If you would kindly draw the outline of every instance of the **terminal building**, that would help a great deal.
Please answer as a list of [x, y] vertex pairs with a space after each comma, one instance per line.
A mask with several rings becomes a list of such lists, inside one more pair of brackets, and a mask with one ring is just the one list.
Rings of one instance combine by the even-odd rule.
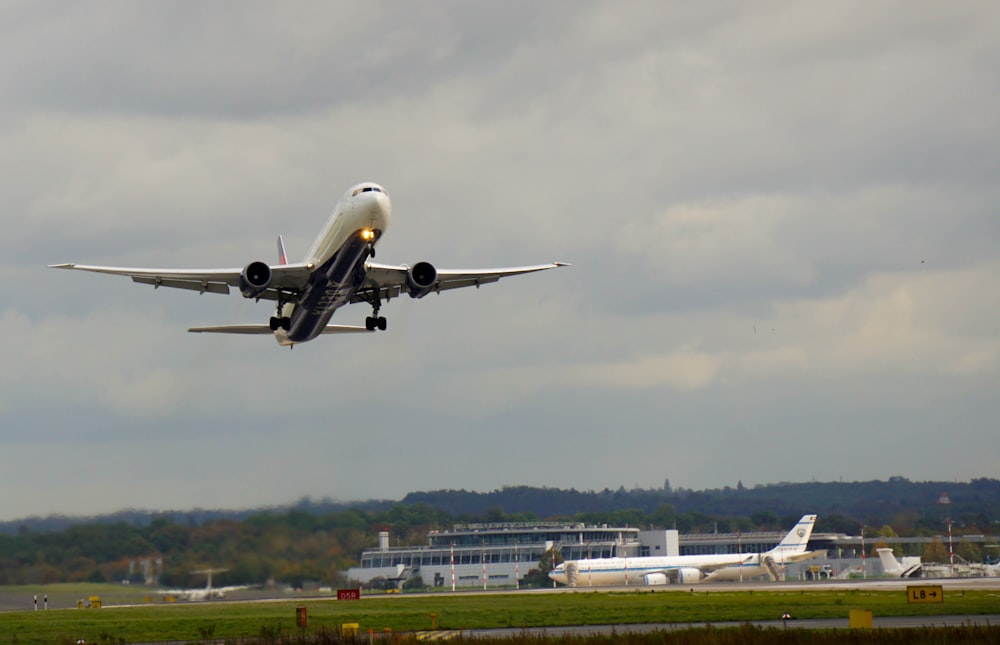
[[[397, 587], [419, 576], [424, 585], [445, 588], [516, 588], [527, 572], [538, 567], [542, 556], [551, 549], [556, 549], [564, 560], [579, 560], [589, 558], [740, 553], [762, 553], [776, 546], [787, 531], [681, 535], [675, 530], [641, 530], [637, 528], [560, 522], [513, 523], [456, 524], [451, 530], [431, 531], [426, 546], [390, 547], [388, 530], [380, 532], [378, 547], [363, 551], [359, 566], [347, 570], [348, 580], [363, 587]], [[803, 580], [818, 577], [877, 576], [883, 573], [877, 557], [862, 557], [881, 540], [891, 547], [900, 547], [904, 553], [915, 554], [934, 538], [886, 538], [855, 536], [837, 533], [813, 533], [807, 548], [817, 554], [813, 559], [788, 565], [784, 572], [785, 579]], [[962, 538], [985, 543], [985, 536], [966, 536]]]
[[390, 547], [388, 531], [379, 532], [379, 548], [363, 551], [359, 567], [348, 569], [348, 579], [367, 587], [374, 581], [398, 586], [419, 575], [425, 585], [437, 587], [517, 587], [520, 579], [532, 569], [536, 569], [545, 552], [554, 548], [562, 553], [564, 558], [610, 557], [623, 553], [638, 555], [642, 546], [639, 529], [557, 522], [458, 524], [451, 530], [433, 531], [428, 535], [428, 546]]

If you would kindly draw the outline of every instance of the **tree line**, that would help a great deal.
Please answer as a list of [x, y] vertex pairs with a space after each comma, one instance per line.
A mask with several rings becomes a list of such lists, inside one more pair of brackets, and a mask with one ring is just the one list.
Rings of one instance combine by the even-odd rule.
[[[876, 526], [895, 520], [902, 522], [904, 531], [937, 530], [950, 518], [957, 524], [987, 529], [1000, 519], [1000, 480], [983, 478], [964, 482], [914, 482], [902, 477], [890, 477], [887, 481], [780, 483], [745, 487], [738, 481], [735, 486], [702, 490], [672, 488], [668, 479], [661, 488], [606, 489], [599, 491], [511, 486], [488, 492], [446, 490], [410, 493], [401, 502], [405, 504], [424, 503], [454, 514], [482, 513], [484, 509], [497, 507], [509, 512], [523, 512], [540, 516], [592, 514], [604, 515], [630, 509], [650, 514], [663, 504], [669, 504], [680, 513], [700, 513], [724, 518], [746, 516], [756, 513], [772, 513], [779, 517], [798, 517], [805, 513], [816, 513], [821, 517], [843, 516], [852, 528], [843, 532], [856, 532], [861, 524]], [[690, 527], [677, 526], [683, 532]]]

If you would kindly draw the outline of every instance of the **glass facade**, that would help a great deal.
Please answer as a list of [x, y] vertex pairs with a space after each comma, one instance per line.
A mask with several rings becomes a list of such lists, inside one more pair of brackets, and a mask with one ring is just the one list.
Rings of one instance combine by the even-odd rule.
[[[576, 523], [526, 523], [461, 524], [448, 531], [434, 531], [428, 535], [428, 546], [416, 547], [393, 547], [365, 551], [362, 555], [359, 569], [363, 571], [383, 570], [404, 567], [414, 570], [442, 567], [450, 568], [453, 554], [455, 567], [478, 565], [507, 565], [512, 571], [516, 564], [523, 574], [539, 562], [548, 547], [558, 548], [565, 559], [577, 559], [589, 557], [610, 557], [621, 554], [636, 555], [639, 551], [638, 528], [610, 528], [606, 525], [592, 526]], [[509, 573], [490, 572], [487, 578], [499, 580], [513, 577]], [[458, 576], [459, 580], [473, 579], [467, 574]]]

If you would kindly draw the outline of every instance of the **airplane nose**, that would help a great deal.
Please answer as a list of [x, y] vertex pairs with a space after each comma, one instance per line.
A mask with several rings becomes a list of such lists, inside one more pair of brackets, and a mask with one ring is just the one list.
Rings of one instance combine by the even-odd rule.
[[362, 194], [362, 198], [356, 208], [362, 210], [369, 219], [373, 228], [380, 230], [385, 229], [391, 216], [391, 202], [388, 196], [383, 192], [370, 191]]

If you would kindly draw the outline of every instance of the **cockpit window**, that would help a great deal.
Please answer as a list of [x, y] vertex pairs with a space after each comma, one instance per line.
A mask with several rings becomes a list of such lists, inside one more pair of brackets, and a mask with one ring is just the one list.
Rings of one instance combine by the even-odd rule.
[[365, 186], [357, 188], [353, 191], [352, 196], [353, 197], [365, 192], [384, 192], [380, 187], [376, 186]]

